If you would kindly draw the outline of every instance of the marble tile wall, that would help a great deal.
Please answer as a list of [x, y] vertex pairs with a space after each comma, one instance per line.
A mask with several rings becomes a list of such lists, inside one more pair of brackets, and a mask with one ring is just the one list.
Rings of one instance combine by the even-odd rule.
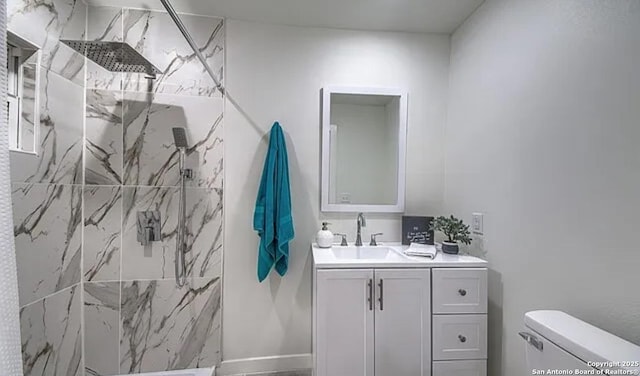
[[82, 238], [84, 111], [85, 58], [60, 43], [60, 39], [85, 39], [87, 6], [81, 0], [7, 0], [8, 30], [38, 46], [41, 51], [39, 94], [39, 119], [28, 119], [39, 131], [36, 154], [11, 152], [12, 199], [19, 285], [23, 367], [25, 376], [57, 375], [66, 376], [84, 375], [81, 319], [82, 313]]
[[[126, 41], [165, 73], [152, 82], [137, 74], [108, 72], [89, 61], [87, 67], [86, 96], [86, 131], [84, 177], [84, 218], [83, 271], [85, 331], [85, 375], [111, 375], [212, 366], [220, 362], [223, 201], [223, 99], [168, 16], [164, 13], [105, 7], [89, 7], [87, 37], [92, 40]], [[171, 127], [185, 127], [188, 136], [187, 167], [194, 170], [194, 179], [188, 182], [186, 207], [187, 217], [186, 262], [189, 283], [181, 289], [176, 286], [174, 272], [179, 196], [178, 156], [171, 131]], [[222, 80], [223, 71], [223, 24], [221, 19], [183, 15], [183, 20]], [[144, 248], [137, 240], [137, 212], [158, 209], [161, 217], [161, 239]]]
[[20, 308], [23, 361], [23, 370], [25, 375], [57, 375], [74, 376], [83, 374], [82, 365], [81, 306], [81, 292], [78, 284]]
[[132, 281], [123, 282], [121, 290], [121, 312], [120, 369], [121, 373], [135, 373], [157, 369], [178, 369], [197, 368], [216, 364], [219, 359], [220, 343], [217, 335], [220, 329], [220, 298], [221, 290], [220, 278], [193, 278], [186, 288], [177, 289], [173, 280]]
[[83, 280], [88, 282], [101, 281], [116, 281], [120, 279], [120, 272], [122, 240], [121, 232], [122, 204], [122, 188], [118, 186], [84, 186], [84, 233], [83, 256]]
[[[123, 217], [122, 248], [130, 251], [123, 253], [121, 274], [123, 280], [142, 279], [169, 279], [174, 277], [174, 255], [176, 239], [179, 192], [178, 188], [156, 187], [125, 187], [123, 197], [125, 212]], [[187, 272], [195, 277], [218, 277], [221, 271], [222, 229], [222, 189], [196, 188], [186, 188], [186, 216], [187, 220], [186, 261]], [[159, 209], [162, 217], [161, 224], [162, 241], [153, 243], [146, 253], [137, 240], [137, 222], [135, 216], [138, 211], [144, 211], [151, 209]]]
[[[24, 369], [26, 375], [108, 375], [211, 366], [220, 361], [223, 200], [223, 98], [166, 13], [139, 10], [86, 6], [82, 0], [8, 0], [9, 29], [42, 47], [38, 154], [11, 153], [14, 216], [20, 295]], [[165, 73], [152, 82], [137, 74], [108, 72], [60, 43], [59, 39], [84, 39], [126, 41]], [[188, 284], [181, 289], [173, 282], [178, 199], [178, 159], [170, 129], [176, 126], [185, 127], [188, 135], [187, 167], [194, 169], [194, 179], [187, 184], [187, 258]], [[183, 20], [222, 82], [223, 78], [224, 25], [221, 19], [183, 15]], [[159, 209], [162, 217], [162, 239], [146, 249], [136, 241], [135, 216], [138, 210]]]
[[[197, 58], [167, 13], [134, 9], [122, 9], [110, 7], [89, 7], [87, 40], [124, 41], [133, 47], [164, 73], [155, 80], [150, 82], [141, 74], [107, 72], [95, 64], [90, 62], [87, 69], [87, 88], [96, 89], [123, 89], [128, 91], [147, 92], [194, 96], [219, 97], [220, 93], [216, 88], [214, 81], [207, 75]], [[224, 25], [222, 19], [184, 15], [181, 18], [210, 65], [218, 75], [218, 80], [223, 82], [224, 42]]]
[[121, 92], [112, 90], [86, 90], [85, 131], [85, 153], [86, 157], [84, 171], [86, 185], [116, 185], [122, 183], [123, 158], [123, 137], [122, 111], [123, 101]]
[[38, 143], [38, 156], [21, 153], [11, 153], [12, 182], [32, 183], [82, 184], [82, 162], [84, 110], [84, 58], [59, 42], [59, 39], [85, 39], [85, 23], [87, 7], [80, 0], [56, 0], [44, 2], [32, 0], [8, 0], [8, 29], [19, 36], [32, 42], [41, 48], [40, 105], [40, 139]]
[[164, 186], [177, 186], [179, 181], [178, 166], [178, 154], [173, 143], [172, 127], [185, 127], [190, 145], [188, 150], [187, 167], [194, 169], [195, 179], [188, 184], [194, 187], [216, 188], [222, 186], [222, 113], [223, 103], [221, 97], [197, 97], [131, 92], [124, 92], [123, 128], [124, 132], [123, 143], [124, 157], [123, 180], [125, 185]]
[[31, 0], [7, 0], [7, 15], [8, 29], [23, 38], [38, 46], [42, 50], [41, 64], [43, 68], [81, 86], [84, 86], [84, 57], [58, 43], [62, 39], [81, 40], [85, 39], [85, 30], [87, 7], [83, 1], [77, 0], [53, 0], [49, 1]]
[[51, 71], [41, 68], [40, 83], [40, 123], [37, 156], [16, 152], [11, 153], [11, 170], [12, 181], [17, 182], [51, 184], [82, 184], [82, 154], [83, 150], [84, 94], [83, 87]]
[[85, 369], [85, 375], [110, 375], [119, 374], [119, 333], [120, 301], [120, 282], [84, 282], [84, 316], [85, 328], [84, 333], [85, 341], [84, 345]]
[[13, 183], [12, 199], [14, 214], [14, 229], [18, 270], [20, 304], [25, 305], [46, 297], [56, 292], [80, 282], [81, 241], [82, 233], [81, 221], [82, 211], [82, 187], [73, 185], [36, 184]]

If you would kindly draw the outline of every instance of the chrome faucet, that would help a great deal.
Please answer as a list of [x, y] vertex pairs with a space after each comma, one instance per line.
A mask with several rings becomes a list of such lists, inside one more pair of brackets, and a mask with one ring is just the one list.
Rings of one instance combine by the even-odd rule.
[[362, 227], [366, 227], [366, 221], [363, 213], [359, 213], [357, 217], [357, 232], [355, 246], [362, 246], [361, 229]]

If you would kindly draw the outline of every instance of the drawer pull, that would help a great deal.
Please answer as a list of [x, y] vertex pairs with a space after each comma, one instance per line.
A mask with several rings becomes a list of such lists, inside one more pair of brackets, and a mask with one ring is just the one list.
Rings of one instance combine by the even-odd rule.
[[459, 289], [458, 291], [459, 295], [464, 296], [462, 297], [466, 296], [467, 292], [465, 289]]
[[459, 338], [460, 342], [465, 343], [467, 339], [466, 337], [462, 335], [458, 335], [458, 340]]

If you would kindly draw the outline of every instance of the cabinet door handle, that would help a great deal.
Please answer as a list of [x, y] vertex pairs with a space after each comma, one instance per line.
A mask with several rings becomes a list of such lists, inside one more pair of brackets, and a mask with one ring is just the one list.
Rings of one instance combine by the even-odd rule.
[[466, 297], [467, 291], [464, 289], [459, 289], [458, 292], [460, 295], [464, 297], [465, 295]]
[[465, 343], [467, 339], [466, 337], [462, 335], [458, 335], [458, 340], [459, 338], [460, 342]]
[[384, 300], [383, 293], [383, 279], [381, 278], [378, 285], [379, 285], [380, 294], [379, 295], [379, 299], [380, 309], [382, 312], [383, 308], [383, 298]]
[[369, 310], [373, 310], [373, 280], [371, 279], [369, 279], [367, 284], [368, 288], [368, 299], [367, 299], [369, 306]]

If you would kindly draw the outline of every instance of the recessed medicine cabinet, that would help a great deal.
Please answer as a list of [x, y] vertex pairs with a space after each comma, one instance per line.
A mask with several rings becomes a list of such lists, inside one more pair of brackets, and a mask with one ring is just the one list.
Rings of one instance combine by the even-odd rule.
[[404, 212], [405, 194], [405, 165], [407, 122], [407, 93], [399, 89], [387, 88], [372, 88], [337, 86], [328, 86], [322, 89], [322, 164], [321, 211], [326, 212], [348, 212], [393, 213]]

